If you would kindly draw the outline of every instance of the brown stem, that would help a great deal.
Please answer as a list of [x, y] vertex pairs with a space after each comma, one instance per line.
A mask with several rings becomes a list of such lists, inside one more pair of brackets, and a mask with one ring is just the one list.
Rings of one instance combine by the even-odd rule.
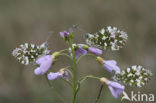
[[98, 93], [98, 95], [94, 103], [97, 103], [101, 95], [101, 94], [103, 87], [103, 83], [100, 87], [100, 89]]

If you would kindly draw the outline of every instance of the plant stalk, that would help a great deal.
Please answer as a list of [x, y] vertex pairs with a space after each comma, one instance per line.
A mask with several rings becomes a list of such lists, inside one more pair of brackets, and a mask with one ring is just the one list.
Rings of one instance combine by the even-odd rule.
[[77, 87], [77, 75], [76, 71], [77, 67], [76, 58], [75, 59], [76, 56], [75, 51], [71, 43], [69, 43], [70, 49], [71, 47], [72, 55], [73, 69], [73, 82], [72, 95], [72, 103], [75, 103], [76, 99], [76, 93], [77, 89], [76, 91]]
[[99, 101], [103, 87], [103, 83], [100, 87], [100, 89], [98, 93], [98, 95], [94, 103], [97, 103]]

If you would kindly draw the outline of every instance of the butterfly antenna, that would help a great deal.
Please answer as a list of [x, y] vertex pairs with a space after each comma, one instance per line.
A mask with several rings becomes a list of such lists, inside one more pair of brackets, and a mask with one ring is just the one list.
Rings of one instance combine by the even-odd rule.
[[81, 28], [77, 25], [73, 25], [73, 29], [74, 28], [84, 33], [88, 33], [83, 29]]
[[81, 28], [77, 25], [73, 25], [73, 29], [74, 28], [82, 32], [83, 34], [84, 32], [83, 37], [84, 38], [86, 38], [86, 34], [87, 32], [83, 29]]
[[52, 31], [48, 32], [48, 34], [46, 38], [46, 41], [44, 42], [48, 42], [50, 38], [54, 33], [55, 32]]

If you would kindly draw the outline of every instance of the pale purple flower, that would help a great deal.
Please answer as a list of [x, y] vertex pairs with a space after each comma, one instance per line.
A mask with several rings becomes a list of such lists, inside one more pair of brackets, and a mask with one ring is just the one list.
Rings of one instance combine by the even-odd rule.
[[39, 67], [34, 70], [35, 75], [39, 75], [44, 74], [49, 70], [52, 64], [53, 60], [52, 56], [50, 55], [47, 55], [39, 57], [36, 61], [37, 64], [40, 65]]
[[84, 55], [87, 54], [87, 50], [86, 50], [81, 47], [77, 47], [79, 48], [75, 51], [76, 55], [76, 58], [77, 60], [80, 55]]
[[109, 88], [111, 92], [115, 99], [116, 97], [117, 99], [118, 95], [122, 94], [125, 88], [124, 86], [116, 82], [111, 81], [107, 81], [109, 82], [107, 83]]
[[68, 36], [69, 34], [69, 32], [65, 31], [64, 32], [60, 32], [60, 36], [64, 38]]
[[120, 68], [117, 66], [117, 62], [114, 60], [106, 60], [108, 61], [103, 60], [104, 66], [104, 67], [108, 72], [112, 73], [113, 71], [118, 72], [120, 72]]
[[47, 76], [48, 79], [50, 80], [54, 80], [61, 77], [61, 78], [65, 79], [68, 75], [68, 72], [66, 71], [62, 72], [58, 72], [54, 73], [55, 72], [50, 72]]
[[99, 49], [94, 47], [90, 47], [89, 46], [88, 51], [97, 55], [102, 55], [103, 52], [101, 52], [103, 51]]
[[[82, 48], [82, 45], [80, 44], [79, 45], [73, 44], [74, 49], [76, 47], [76, 50], [75, 50], [75, 57], [77, 59], [79, 58], [79, 56], [87, 54], [87, 50], [86, 50]], [[69, 48], [69, 51], [71, 55], [72, 56], [71, 48]], [[77, 47], [76, 47], [77, 46]]]
[[71, 33], [73, 32], [72, 28], [69, 28], [69, 32], [65, 31], [64, 32], [60, 32], [60, 36], [64, 38], [68, 37], [70, 34]]
[[73, 31], [73, 29], [71, 28], [69, 28], [69, 32], [72, 33]]

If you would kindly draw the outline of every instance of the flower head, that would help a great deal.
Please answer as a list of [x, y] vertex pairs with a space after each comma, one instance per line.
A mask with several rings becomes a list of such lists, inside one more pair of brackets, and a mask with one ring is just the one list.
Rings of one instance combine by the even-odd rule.
[[42, 56], [38, 58], [36, 62], [39, 66], [40, 67], [37, 67], [34, 71], [35, 75], [41, 75], [46, 73], [50, 68], [52, 64], [54, 57], [53, 59], [51, 55], [44, 55], [46, 56]]
[[[87, 50], [83, 49], [82, 46], [84, 44], [77, 44], [79, 45], [75, 44], [72, 44], [73, 47], [75, 51], [76, 58], [77, 60], [80, 55], [84, 55], [87, 54]], [[71, 56], [72, 56], [71, 49], [70, 47], [69, 50], [70, 54], [71, 52]]]
[[109, 27], [104, 28], [98, 32], [94, 34], [86, 34], [86, 43], [91, 46], [97, 47], [105, 50], [118, 50], [124, 46], [126, 42], [128, 36], [127, 35], [125, 32], [120, 30], [115, 27], [107, 26]]
[[108, 72], [113, 73], [113, 71], [116, 72], [120, 73], [120, 69], [117, 65], [117, 62], [114, 60], [104, 60], [100, 57], [97, 57], [97, 61], [101, 63], [101, 65], [102, 63], [104, 67]]
[[103, 77], [102, 79], [101, 77], [100, 81], [103, 83], [106, 83], [108, 86], [111, 92], [114, 97], [114, 98], [118, 98], [118, 96], [122, 94], [125, 88], [126, 87], [118, 83], [113, 81], [109, 81], [109, 80]]
[[[73, 44], [72, 46], [74, 47], [76, 55], [76, 59], [81, 55], [86, 55], [88, 51], [89, 52], [97, 55], [101, 55], [102, 54], [102, 50], [99, 49], [94, 47], [89, 47], [88, 45], [82, 44]], [[69, 52], [71, 53], [72, 56], [71, 49], [72, 48], [69, 48]]]
[[125, 88], [124, 86], [116, 82], [110, 81], [108, 83], [110, 91], [111, 91], [112, 95], [116, 98], [118, 97], [118, 95], [122, 94]]
[[64, 79], [68, 76], [68, 72], [66, 71], [63, 70], [65, 69], [61, 69], [61, 70], [55, 73], [54, 72], [50, 72], [47, 77], [49, 80], [54, 80], [60, 77]]
[[87, 51], [81, 47], [78, 47], [77, 51], [76, 49], [76, 60], [80, 55], [84, 55], [87, 54]]
[[69, 32], [65, 31], [64, 32], [60, 32], [60, 36], [64, 38], [68, 36], [69, 34]]
[[12, 53], [13, 56], [21, 63], [25, 65], [27, 65], [33, 62], [39, 57], [43, 55], [46, 55], [50, 53], [50, 50], [48, 50], [48, 46], [47, 42], [44, 42], [44, 43], [39, 46], [39, 45], [32, 44], [28, 43], [22, 44], [19, 46], [19, 48], [14, 49]]
[[69, 32], [65, 31], [64, 32], [60, 32], [60, 36], [64, 38], [65, 39], [67, 39], [72, 32], [73, 32], [72, 28], [69, 28]]
[[148, 70], [143, 68], [143, 67], [139, 65], [136, 65], [132, 66], [128, 68], [125, 70], [121, 71], [121, 72], [116, 74], [114, 78], [116, 80], [122, 82], [131, 86], [141, 87], [145, 85], [145, 83], [147, 83], [150, 79], [152, 75], [152, 73]]

